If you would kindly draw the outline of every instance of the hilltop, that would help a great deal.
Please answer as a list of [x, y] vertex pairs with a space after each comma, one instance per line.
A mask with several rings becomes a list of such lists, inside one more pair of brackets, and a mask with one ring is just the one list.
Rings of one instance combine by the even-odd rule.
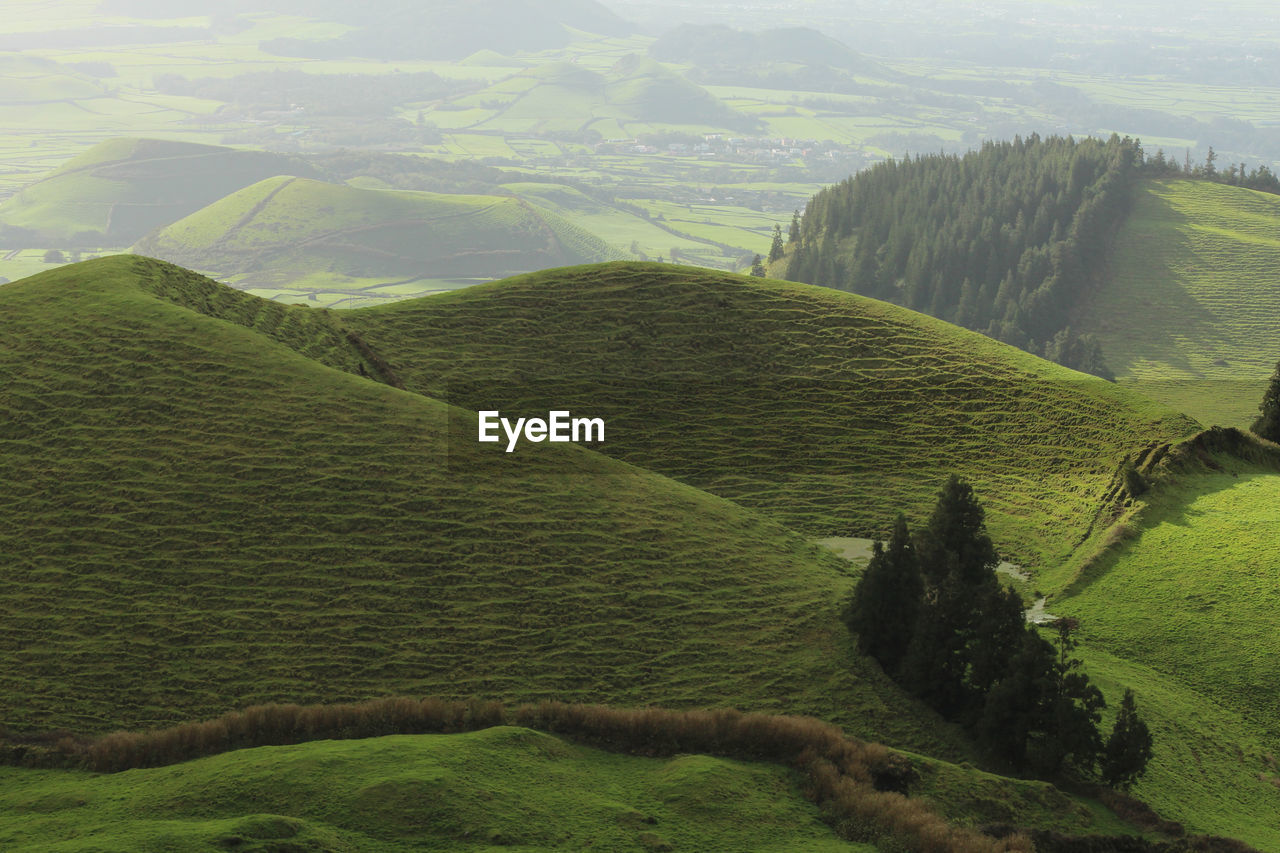
[[1280, 197], [1225, 184], [1177, 179], [1140, 182], [1132, 212], [1119, 231], [1109, 271], [1088, 302], [1079, 326], [1096, 334], [1119, 381], [1208, 423], [1245, 427], [1257, 416], [1257, 407], [1280, 351]]
[[297, 158], [277, 154], [190, 143], [146, 139], [120, 138], [100, 143], [0, 204], [0, 237], [14, 246], [33, 245], [127, 246], [155, 228], [166, 225], [236, 190], [277, 174], [314, 175], [316, 170]]
[[1195, 430], [1195, 422], [1106, 382], [1068, 370], [951, 325], [879, 301], [818, 287], [751, 278], [674, 265], [620, 263], [543, 272], [423, 299], [349, 312], [343, 318], [392, 364], [407, 387], [470, 409], [497, 408], [522, 415], [561, 407], [606, 418], [610, 431], [601, 451], [753, 508], [812, 536], [883, 534], [898, 510], [923, 518], [948, 471], [973, 481], [1002, 550], [1038, 564], [1061, 559], [1083, 540], [1117, 489], [1121, 461], [1162, 435], [1171, 440]]
[[65, 727], [88, 732], [190, 719], [266, 701], [328, 702], [406, 693], [528, 701], [550, 698], [631, 705], [722, 706], [813, 714], [921, 751], [961, 756], [967, 748], [857, 654], [836, 613], [852, 582], [846, 563], [766, 518], [685, 485], [575, 446], [539, 444], [514, 455], [475, 441], [476, 415], [377, 381], [385, 369], [333, 313], [259, 300], [157, 260], [118, 256], [64, 267], [0, 288], [0, 369], [8, 379], [0, 399], [0, 477], [10, 485], [0, 503], [0, 553], [5, 554], [0, 702], [13, 729]]
[[473, 126], [472, 130], [519, 128], [526, 132], [579, 132], [594, 125], [625, 127], [629, 125], [663, 127], [673, 126], [748, 131], [759, 128], [756, 120], [737, 112], [702, 87], [651, 58], [629, 53], [602, 72], [567, 61], [555, 62], [533, 68], [503, 80], [479, 92], [456, 99], [457, 108], [498, 109]]
[[10, 851], [40, 851], [88, 834], [99, 848], [139, 851], [205, 851], [214, 846], [252, 850], [389, 851], [432, 849], [493, 849], [514, 845], [527, 851], [602, 846], [608, 849], [679, 849], [753, 851], [875, 851], [873, 846], [841, 842], [820, 819], [817, 807], [802, 798], [796, 774], [779, 766], [692, 755], [661, 759], [611, 754], [522, 728], [500, 727], [466, 734], [398, 736], [352, 741], [331, 741], [244, 750], [175, 766], [100, 776], [79, 772], [0, 769], [0, 841]]
[[371, 300], [439, 289], [438, 280], [488, 278], [560, 265], [618, 258], [623, 253], [557, 215], [513, 197], [364, 189], [281, 175], [252, 185], [138, 241], [133, 251], [234, 279], [239, 287], [317, 291], [336, 290]]

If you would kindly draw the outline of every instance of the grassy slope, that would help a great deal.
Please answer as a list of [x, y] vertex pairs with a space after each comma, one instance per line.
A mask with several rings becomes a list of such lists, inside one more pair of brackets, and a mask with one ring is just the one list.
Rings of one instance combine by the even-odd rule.
[[283, 155], [179, 142], [124, 138], [102, 142], [0, 205], [0, 223], [33, 230], [57, 244], [82, 231], [101, 235], [98, 245], [127, 246], [152, 229], [166, 225], [234, 191], [268, 177], [284, 173], [308, 174], [312, 171], [303, 164]]
[[1093, 651], [1091, 667], [1114, 685], [1112, 699], [1119, 700], [1122, 683], [1135, 687], [1143, 714], [1154, 722], [1157, 751], [1152, 771], [1136, 792], [1171, 816], [1201, 828], [1240, 837], [1265, 849], [1280, 849], [1280, 831], [1267, 816], [1280, 812], [1280, 769], [1273, 758], [1280, 750], [1280, 717], [1275, 704], [1275, 685], [1280, 678], [1280, 643], [1274, 630], [1280, 575], [1280, 526], [1275, 507], [1280, 504], [1280, 452], [1269, 462], [1263, 454], [1252, 462], [1221, 453], [1204, 457], [1213, 463], [1177, 472], [1150, 494], [1129, 526], [1133, 533], [1104, 554], [1051, 610], [1081, 619], [1080, 636]]
[[343, 851], [466, 850], [665, 849], [719, 851], [855, 851], [875, 848], [838, 841], [819, 819], [816, 808], [801, 798], [796, 775], [780, 767], [692, 755], [662, 760], [613, 754], [574, 745], [524, 728], [501, 727], [468, 734], [399, 736], [244, 750], [171, 767], [109, 775], [0, 769], [0, 846], [9, 851], [200, 851], [213, 849]]
[[[1, 289], [0, 479], [9, 484], [0, 503], [0, 583], [3, 720], [17, 728], [62, 725], [86, 731], [180, 720], [267, 700], [330, 701], [397, 693], [605, 701], [618, 704], [719, 705], [812, 714], [843, 723], [856, 733], [953, 756], [965, 749], [858, 657], [835, 615], [852, 582], [842, 561], [770, 521], [720, 499], [580, 448], [542, 445], [511, 455], [474, 441], [475, 416], [306, 359], [251, 328], [200, 314], [153, 295], [154, 280], [182, 275], [157, 261], [121, 255], [53, 271]], [[239, 319], [265, 331], [288, 323]]]
[[542, 273], [422, 300], [350, 312], [344, 318], [396, 367], [409, 387], [469, 408], [528, 414], [555, 408], [606, 418], [608, 427], [602, 451], [764, 511], [807, 534], [822, 535], [883, 532], [899, 508], [920, 519], [948, 471], [973, 479], [999, 544], [1026, 560], [1049, 561], [1067, 554], [1089, 525], [1123, 454], [1159, 436], [1179, 436], [1193, 426], [1183, 418], [1109, 385], [929, 318], [872, 300], [821, 288], [656, 264], [618, 264]]
[[564, 264], [617, 258], [622, 254], [588, 232], [558, 216], [509, 197], [449, 195], [421, 192], [369, 190], [302, 179], [279, 177], [257, 183], [223, 199], [140, 241], [134, 250], [191, 267], [240, 276], [240, 286], [281, 287], [304, 285], [309, 277], [346, 279], [348, 288], [357, 289], [376, 282], [457, 276], [497, 276]]
[[1119, 236], [1111, 275], [1086, 310], [1082, 328], [1100, 334], [1105, 358], [1121, 381], [1206, 423], [1246, 427], [1255, 416], [1267, 380], [1280, 353], [1280, 197], [1213, 183], [1171, 180], [1146, 182], [1138, 193], [1135, 208]]

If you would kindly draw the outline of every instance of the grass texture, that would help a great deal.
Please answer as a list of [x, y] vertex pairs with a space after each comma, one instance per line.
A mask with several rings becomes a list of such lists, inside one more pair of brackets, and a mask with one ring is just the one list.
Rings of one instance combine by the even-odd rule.
[[512, 197], [458, 195], [365, 189], [281, 176], [249, 186], [145, 238], [133, 250], [193, 268], [236, 277], [238, 286], [260, 288], [302, 287], [326, 274], [332, 281], [316, 289], [362, 290], [379, 284], [404, 283], [450, 277], [496, 277], [553, 266], [619, 258], [623, 253], [557, 215]]
[[1280, 355], [1280, 197], [1241, 188], [1199, 181], [1164, 180], [1144, 182], [1137, 191], [1134, 209], [1118, 236], [1110, 274], [1087, 308], [1082, 327], [1099, 335], [1107, 361], [1120, 382], [1209, 424], [1246, 428], [1255, 417], [1267, 381]]
[[83, 772], [0, 769], [0, 846], [11, 851], [130, 851], [288, 850], [342, 853], [420, 850], [545, 851], [565, 849], [751, 851], [760, 853], [870, 851], [876, 848], [839, 841], [800, 794], [798, 776], [780, 766], [693, 755], [661, 759], [612, 754], [523, 728], [503, 726], [465, 734], [393, 736], [355, 741], [330, 741], [243, 750], [175, 766], [100, 776]]
[[392, 364], [408, 388], [473, 410], [494, 409], [523, 417], [556, 408], [605, 419], [608, 429], [601, 451], [769, 514], [809, 536], [882, 535], [899, 509], [919, 520], [930, 510], [941, 482], [953, 471], [973, 481], [999, 546], [1022, 561], [1039, 564], [1064, 557], [1088, 531], [1124, 456], [1158, 437], [1176, 438], [1195, 428], [1188, 419], [1107, 383], [1067, 370], [950, 325], [880, 302], [822, 288], [729, 275], [673, 265], [623, 263], [545, 272], [425, 299], [346, 312], [343, 318]]
[[835, 612], [853, 582], [843, 561], [770, 520], [703, 492], [578, 447], [541, 445], [514, 455], [475, 442], [476, 416], [357, 375], [363, 363], [332, 336], [334, 318], [233, 293], [223, 305], [207, 295], [227, 290], [156, 260], [118, 256], [60, 268], [1, 288], [0, 476], [8, 485], [0, 502], [0, 599], [7, 616], [1, 628], [0, 712], [17, 729], [63, 726], [79, 731], [151, 726], [269, 701], [342, 701], [392, 694], [705, 706], [810, 714], [845, 724], [853, 733], [944, 755], [964, 755], [964, 747], [855, 652]]

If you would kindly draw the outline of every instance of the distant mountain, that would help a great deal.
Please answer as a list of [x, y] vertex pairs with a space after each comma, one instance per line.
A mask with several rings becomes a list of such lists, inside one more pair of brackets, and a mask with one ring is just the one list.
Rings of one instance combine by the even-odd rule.
[[277, 154], [190, 143], [120, 137], [100, 143], [0, 204], [0, 245], [126, 247], [153, 229], [173, 222], [234, 191], [276, 174], [315, 176], [316, 170], [298, 158]]
[[805, 65], [823, 65], [846, 71], [886, 71], [880, 65], [838, 41], [815, 30], [804, 27], [781, 28], [755, 32], [748, 32], [721, 25], [702, 25], [684, 24], [663, 33], [649, 48], [650, 55], [661, 61], [684, 63], [706, 68], [758, 68], [770, 62], [784, 62]]
[[252, 185], [142, 239], [133, 251], [225, 276], [237, 276], [240, 286], [295, 287], [307, 279], [405, 281], [426, 278], [465, 277], [496, 278], [512, 273], [623, 257], [621, 252], [555, 214], [509, 196], [481, 196], [367, 189], [282, 176]]
[[632, 32], [632, 26], [594, 0], [437, 0], [431, 3], [390, 0], [363, 4], [337, 3], [298, 3], [276, 0], [277, 8], [308, 16], [336, 20], [356, 25], [357, 30], [335, 39], [319, 41], [283, 38], [263, 44], [265, 49], [279, 54], [314, 57], [363, 56], [384, 59], [461, 59], [483, 49], [509, 54], [519, 51], [538, 51], [564, 47], [573, 39], [573, 29], [603, 35], [624, 35]]

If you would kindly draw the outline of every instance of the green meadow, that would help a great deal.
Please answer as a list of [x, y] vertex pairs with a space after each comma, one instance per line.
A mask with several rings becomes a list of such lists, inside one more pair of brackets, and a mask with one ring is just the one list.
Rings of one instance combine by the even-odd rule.
[[1081, 325], [1100, 336], [1104, 356], [1120, 382], [1209, 424], [1245, 427], [1256, 417], [1259, 399], [1280, 354], [1275, 345], [1280, 328], [1280, 198], [1246, 189], [1198, 181], [1144, 181], [1138, 190], [1134, 208], [1118, 236], [1110, 273], [1087, 307]]
[[577, 745], [524, 728], [498, 727], [465, 734], [394, 736], [353, 741], [329, 741], [242, 750], [174, 766], [104, 775], [83, 772], [0, 769], [0, 845], [11, 851], [201, 851], [223, 849], [258, 851], [355, 851], [377, 853], [414, 850], [545, 851], [569, 849], [751, 851], [874, 852], [873, 846], [840, 841], [801, 794], [797, 774], [779, 766], [692, 755], [661, 759], [616, 754]]
[[969, 749], [860, 657], [835, 613], [853, 581], [844, 562], [769, 519], [693, 488], [578, 447], [534, 444], [513, 455], [475, 441], [476, 416], [366, 378], [386, 371], [348, 338], [345, 316], [259, 300], [155, 260], [118, 256], [57, 269], [0, 289], [5, 328], [1, 475], [11, 486], [0, 501], [0, 550], [7, 555], [0, 699], [8, 725], [28, 730], [61, 726], [88, 732], [182, 721], [266, 701], [322, 702], [409, 693], [531, 701], [547, 698], [678, 707], [728, 706], [821, 716], [860, 732], [935, 755], [962, 757]]
[[1066, 370], [981, 336], [885, 303], [823, 288], [721, 274], [683, 266], [623, 263], [544, 272], [431, 297], [351, 312], [343, 319], [387, 359], [410, 389], [471, 409], [499, 408], [524, 415], [560, 408], [606, 418], [610, 432], [600, 451], [759, 510], [810, 536], [883, 535], [898, 510], [922, 518], [949, 471], [973, 480], [1000, 548], [1035, 566], [1066, 558], [1091, 528], [1127, 454], [1154, 440], [1182, 438], [1197, 428], [1189, 419], [1106, 382]]

